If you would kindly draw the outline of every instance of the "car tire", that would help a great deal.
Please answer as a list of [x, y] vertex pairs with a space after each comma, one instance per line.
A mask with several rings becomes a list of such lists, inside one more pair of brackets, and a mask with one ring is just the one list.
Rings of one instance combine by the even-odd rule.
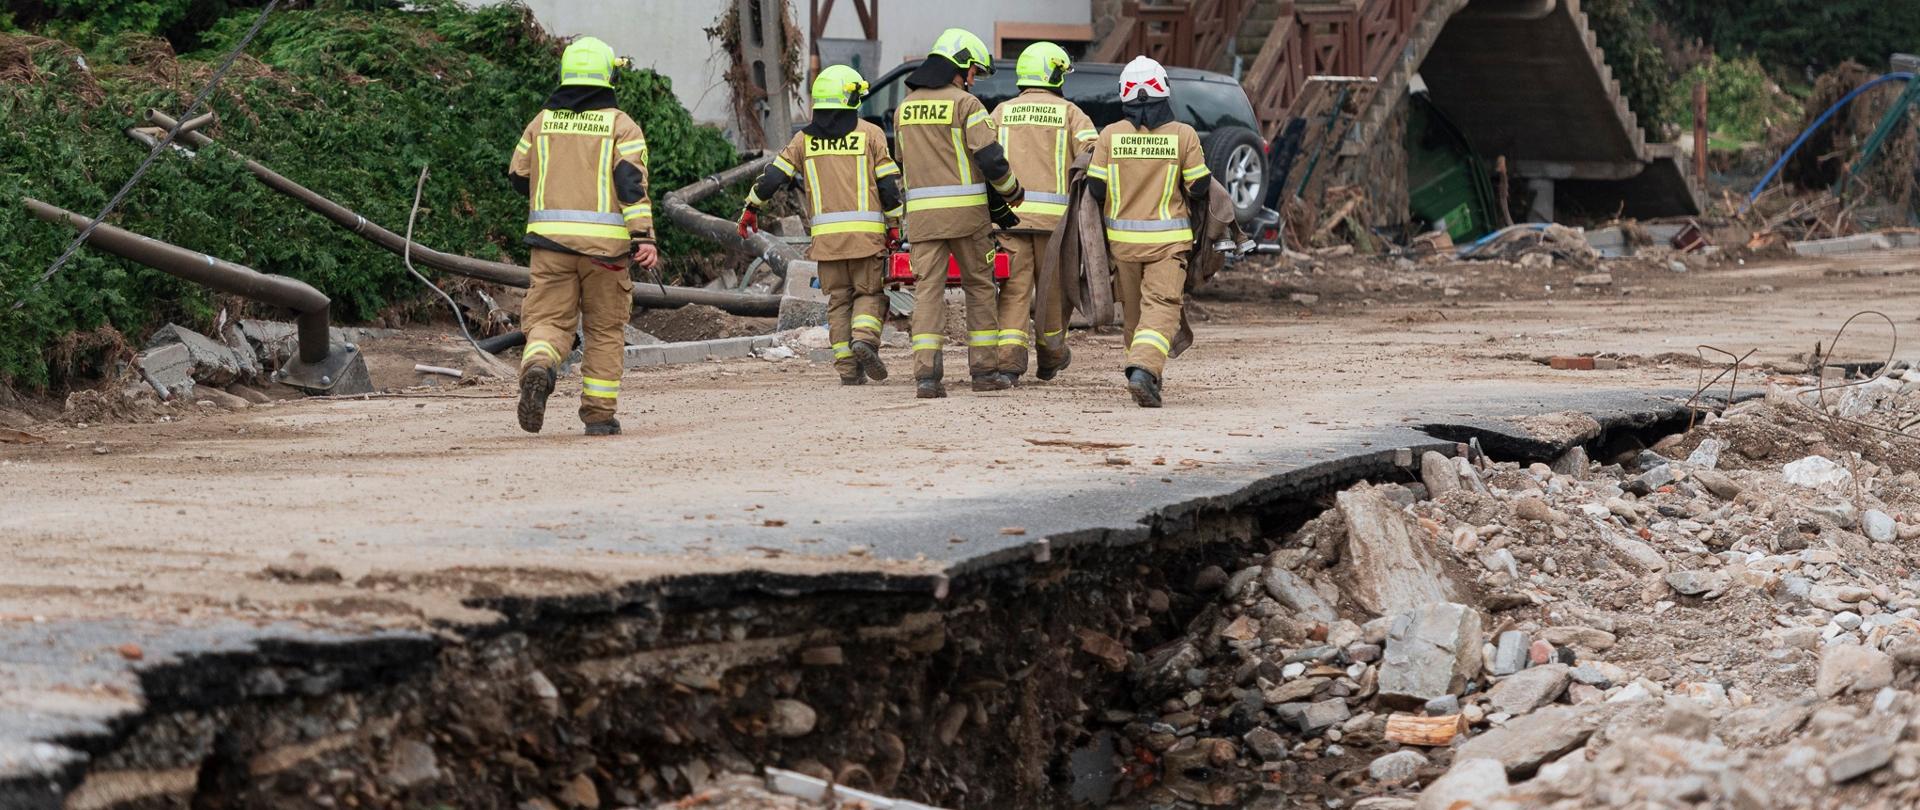
[[1261, 211], [1268, 179], [1264, 143], [1258, 134], [1246, 128], [1228, 126], [1213, 131], [1203, 140], [1202, 147], [1208, 168], [1226, 189], [1234, 204], [1236, 219], [1243, 227], [1253, 223]]

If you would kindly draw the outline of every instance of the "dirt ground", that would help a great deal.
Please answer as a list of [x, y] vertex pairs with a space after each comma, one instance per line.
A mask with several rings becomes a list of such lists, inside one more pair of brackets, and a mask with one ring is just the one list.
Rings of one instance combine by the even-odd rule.
[[[0, 443], [0, 479], [9, 495], [0, 530], [9, 566], [0, 575], [0, 617], [123, 615], [239, 615], [404, 624], [468, 614], [456, 600], [484, 582], [531, 590], [567, 590], [587, 582], [743, 566], [798, 572], [849, 567], [921, 572], [939, 567], [926, 551], [945, 537], [887, 544], [836, 531], [882, 515], [939, 522], [939, 504], [1104, 485], [1142, 486], [1248, 462], [1263, 445], [1399, 422], [1408, 410], [1491, 395], [1607, 388], [1693, 388], [1699, 373], [1694, 347], [1708, 343], [1791, 367], [1858, 309], [1882, 309], [1904, 327], [1920, 316], [1920, 256], [1885, 254], [1839, 260], [1753, 263], [1680, 273], [1661, 266], [1615, 267], [1609, 287], [1574, 287], [1575, 270], [1533, 271], [1502, 263], [1403, 268], [1356, 262], [1342, 269], [1236, 269], [1202, 299], [1198, 346], [1171, 364], [1165, 410], [1134, 409], [1121, 384], [1118, 335], [1075, 335], [1076, 363], [1060, 380], [1005, 392], [920, 402], [903, 383], [842, 389], [826, 365], [748, 360], [630, 371], [621, 408], [626, 436], [588, 442], [568, 412], [578, 393], [577, 377], [554, 397], [547, 434], [529, 437], [513, 427], [511, 386], [503, 381], [409, 389], [367, 398], [283, 401], [230, 412], [203, 407], [108, 425], [58, 420], [24, 426], [45, 443]], [[1599, 353], [1624, 359], [1615, 371], [1558, 371], [1536, 361], [1551, 354]], [[1842, 344], [1842, 360], [1885, 357], [1885, 326], [1864, 324]], [[1031, 442], [1038, 438], [1125, 443], [1113, 454]], [[287, 565], [330, 568], [340, 577], [267, 572]], [[965, 543], [995, 527], [954, 527]], [[738, 542], [742, 528], [764, 529], [764, 542]], [[908, 367], [905, 352], [887, 352], [897, 371]], [[1169, 474], [1147, 460], [1175, 461]]]

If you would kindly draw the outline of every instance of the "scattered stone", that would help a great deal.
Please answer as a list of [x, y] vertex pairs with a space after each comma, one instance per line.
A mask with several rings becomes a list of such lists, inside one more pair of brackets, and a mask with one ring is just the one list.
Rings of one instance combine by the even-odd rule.
[[1644, 472], [1628, 481], [1623, 487], [1627, 491], [1640, 496], [1644, 496], [1664, 486], [1674, 483], [1677, 479], [1675, 474], [1670, 464], [1662, 463], [1648, 469]]
[[1812, 489], [1819, 489], [1842, 486], [1852, 481], [1852, 474], [1845, 468], [1822, 456], [1813, 455], [1785, 465], [1782, 471], [1784, 481], [1792, 485]]
[[1488, 694], [1489, 703], [1497, 710], [1514, 715], [1525, 714], [1556, 700], [1565, 692], [1570, 678], [1570, 668], [1562, 664], [1548, 664], [1522, 670], [1495, 684]]
[[1222, 567], [1215, 565], [1210, 565], [1203, 568], [1194, 575], [1193, 590], [1203, 593], [1221, 590], [1227, 584], [1229, 577]]
[[1492, 808], [1508, 792], [1507, 770], [1500, 761], [1488, 758], [1463, 759], [1456, 757], [1455, 764], [1420, 795], [1416, 806], [1417, 810], [1464, 810], [1468, 808]]
[[1368, 774], [1373, 780], [1388, 785], [1399, 785], [1413, 780], [1419, 769], [1428, 764], [1428, 759], [1419, 752], [1411, 750], [1402, 750], [1376, 757], [1368, 766]]
[[1281, 604], [1293, 610], [1300, 618], [1312, 621], [1331, 623], [1338, 618], [1333, 606], [1304, 580], [1285, 568], [1271, 565], [1265, 572], [1262, 583], [1268, 595]]
[[123, 658], [130, 661], [138, 661], [144, 659], [144, 652], [142, 647], [135, 643], [127, 643], [119, 645], [115, 651]]
[[1577, 287], [1604, 287], [1613, 285], [1613, 276], [1609, 273], [1599, 272], [1576, 276], [1573, 280], [1573, 284]]
[[1582, 745], [1598, 727], [1602, 715], [1594, 709], [1582, 707], [1550, 706], [1512, 721], [1469, 740], [1458, 748], [1455, 758], [1456, 764], [1478, 759], [1494, 759], [1503, 765], [1508, 775], [1522, 777], [1532, 774], [1540, 765]]
[[1518, 630], [1503, 631], [1497, 638], [1495, 653], [1488, 667], [1489, 672], [1496, 676], [1510, 675], [1525, 668], [1528, 662], [1528, 633]]
[[1572, 647], [1595, 652], [1604, 651], [1613, 647], [1616, 643], [1616, 638], [1613, 633], [1590, 627], [1569, 625], [1544, 628], [1539, 634], [1542, 639], [1558, 647]]
[[1595, 687], [1602, 690], [1611, 688], [1615, 683], [1606, 673], [1591, 664], [1583, 664], [1573, 668], [1569, 672], [1570, 679], [1579, 684]]
[[588, 774], [580, 773], [567, 783], [556, 797], [565, 808], [584, 808], [588, 810], [595, 810], [601, 806], [601, 800], [596, 785]]
[[1863, 532], [1871, 541], [1889, 543], [1894, 541], [1897, 537], [1897, 527], [1893, 518], [1884, 512], [1877, 509], [1869, 509], [1860, 516], [1860, 525]]
[[1454, 599], [1455, 588], [1427, 543], [1414, 539], [1417, 528], [1405, 512], [1364, 483], [1336, 494], [1337, 507], [1347, 526], [1346, 560], [1350, 563], [1350, 580], [1345, 592], [1364, 609], [1376, 615], [1393, 615]]
[[389, 764], [383, 774], [384, 781], [395, 790], [403, 790], [440, 779], [441, 773], [437, 767], [437, 759], [433, 748], [425, 742], [415, 739], [403, 739], [394, 744], [391, 753]]
[[1243, 742], [1264, 762], [1276, 762], [1286, 759], [1288, 755], [1288, 744], [1285, 738], [1276, 732], [1263, 726], [1257, 726], [1242, 736]]
[[1590, 459], [1584, 447], [1576, 445], [1568, 450], [1553, 461], [1550, 466], [1553, 472], [1579, 479], [1583, 479], [1587, 476]]
[[1379, 695], [1383, 701], [1411, 707], [1444, 695], [1460, 694], [1467, 682], [1480, 668], [1482, 633], [1481, 617], [1477, 611], [1457, 603], [1439, 603], [1396, 616], [1388, 632], [1378, 682]]
[[1893, 659], [1885, 653], [1862, 646], [1850, 644], [1828, 644], [1822, 649], [1819, 668], [1815, 683], [1815, 690], [1821, 697], [1831, 697], [1847, 692], [1872, 692], [1890, 684], [1893, 676]]
[[1725, 589], [1729, 583], [1729, 575], [1719, 571], [1678, 571], [1669, 573], [1665, 577], [1666, 583], [1676, 592], [1685, 596], [1712, 596]]
[[1711, 469], [1700, 469], [1692, 472], [1691, 477], [1709, 492], [1722, 499], [1731, 501], [1738, 497], [1743, 490], [1740, 486], [1724, 473]]
[[1524, 497], [1517, 500], [1514, 505], [1515, 516], [1520, 519], [1548, 523], [1554, 522], [1558, 514], [1542, 499], [1535, 497]]
[[817, 714], [813, 708], [801, 701], [783, 698], [773, 701], [768, 721], [769, 730], [777, 736], [784, 738], [792, 738], [804, 736], [812, 732], [817, 724]]
[[190, 375], [195, 382], [210, 385], [225, 385], [240, 379], [243, 369], [242, 362], [234, 350], [226, 345], [185, 327], [175, 324], [168, 324], [155, 332], [148, 341], [147, 353], [171, 345], [181, 346], [185, 351]]
[[1429, 497], [1437, 499], [1446, 494], [1461, 489], [1461, 483], [1457, 470], [1451, 459], [1435, 451], [1427, 451], [1422, 454], [1420, 461], [1420, 469], [1421, 481], [1429, 493]]
[[1702, 440], [1686, 460], [1688, 464], [1700, 469], [1710, 471], [1716, 468], [1721, 454], [1725, 447], [1725, 443], [1718, 439], [1708, 438]]
[[1828, 778], [1835, 783], [1844, 783], [1865, 775], [1885, 766], [1892, 760], [1894, 747], [1898, 740], [1897, 735], [1893, 737], [1874, 737], [1839, 751], [1828, 758], [1826, 766]]

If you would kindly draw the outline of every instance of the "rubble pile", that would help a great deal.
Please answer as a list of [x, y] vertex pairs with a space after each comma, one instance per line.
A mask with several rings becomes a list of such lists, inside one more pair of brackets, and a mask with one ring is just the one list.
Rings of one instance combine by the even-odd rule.
[[1891, 433], [1920, 413], [1920, 372], [1897, 371], [1867, 384], [1818, 392], [1802, 378], [1644, 447], [1635, 436], [1606, 435], [1586, 416], [1561, 415], [1554, 427], [1579, 445], [1548, 465], [1424, 453], [1400, 483], [1356, 484], [1273, 552], [1234, 572], [1205, 570], [1193, 585], [1217, 596], [1192, 618], [1185, 637], [1130, 658], [1137, 710], [1094, 708], [1118, 733], [1134, 799], [1150, 804], [1412, 808], [1723, 806], [1728, 807], [1911, 806], [1920, 799], [1920, 735], [1906, 732], [1920, 708], [1920, 558], [1911, 552], [1920, 524], [1920, 441]]

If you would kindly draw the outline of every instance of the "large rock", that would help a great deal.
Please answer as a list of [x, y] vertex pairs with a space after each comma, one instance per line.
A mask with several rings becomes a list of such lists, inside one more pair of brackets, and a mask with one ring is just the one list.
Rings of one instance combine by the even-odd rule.
[[1431, 498], [1439, 498], [1443, 494], [1461, 489], [1461, 482], [1456, 468], [1451, 459], [1435, 451], [1427, 451], [1422, 454], [1420, 461], [1420, 471], [1422, 482]]
[[1265, 590], [1273, 599], [1295, 611], [1298, 618], [1327, 623], [1335, 622], [1339, 618], [1333, 607], [1307, 582], [1285, 568], [1275, 565], [1265, 571], [1262, 582]]
[[1522, 777], [1532, 774], [1543, 763], [1554, 759], [1584, 744], [1601, 723], [1602, 714], [1597, 708], [1553, 706], [1519, 718], [1467, 741], [1457, 749], [1455, 771], [1468, 760], [1485, 759], [1499, 762], [1509, 776]]
[[1463, 605], [1443, 601], [1394, 617], [1388, 632], [1379, 675], [1379, 695], [1383, 701], [1411, 708], [1443, 695], [1459, 694], [1480, 668], [1483, 637], [1482, 620], [1478, 611]]
[[1461, 760], [1456, 758], [1456, 762], [1449, 771], [1425, 790], [1421, 795], [1416, 806], [1417, 810], [1464, 810], [1490, 807], [1507, 793], [1509, 787], [1505, 771], [1498, 762], [1485, 759]]
[[1893, 675], [1893, 658], [1878, 650], [1853, 644], [1833, 643], [1823, 648], [1815, 685], [1816, 691], [1821, 697], [1832, 697], [1845, 692], [1871, 692], [1890, 685]]
[[169, 345], [179, 345], [185, 347], [191, 367], [191, 375], [196, 382], [215, 385], [224, 385], [240, 379], [243, 373], [243, 364], [235, 351], [226, 345], [185, 327], [169, 323], [153, 334], [148, 343], [149, 351]]
[[1492, 706], [1497, 710], [1516, 715], [1525, 714], [1556, 700], [1566, 691], [1570, 677], [1570, 668], [1564, 664], [1550, 664], [1523, 670], [1509, 676], [1497, 684], [1489, 691], [1488, 698]]
[[1376, 615], [1392, 615], [1455, 599], [1457, 590], [1423, 539], [1416, 539], [1416, 531], [1424, 535], [1401, 508], [1368, 485], [1362, 484], [1336, 495], [1337, 507], [1347, 526], [1347, 558], [1350, 562], [1351, 578], [1346, 591], [1362, 608]]

